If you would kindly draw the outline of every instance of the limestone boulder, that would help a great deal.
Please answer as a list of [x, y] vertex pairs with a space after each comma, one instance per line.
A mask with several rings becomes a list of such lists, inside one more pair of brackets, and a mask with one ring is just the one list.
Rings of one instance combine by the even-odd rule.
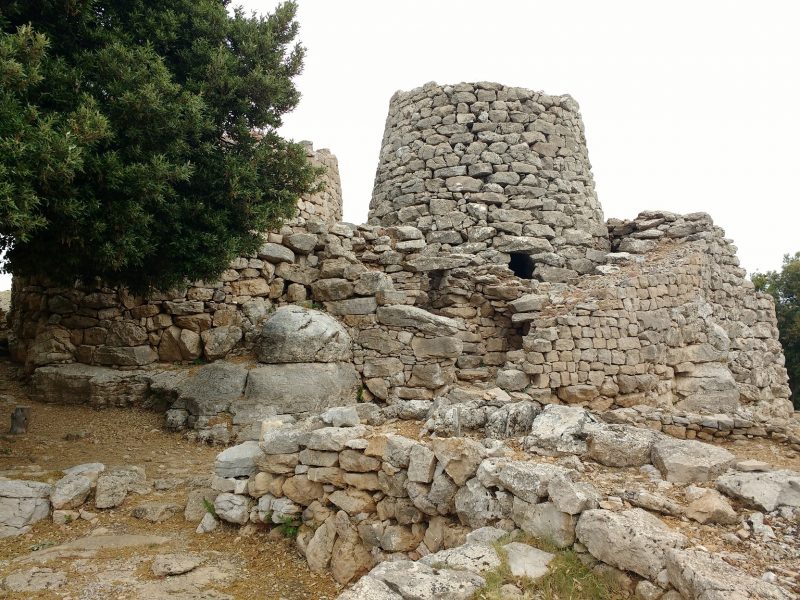
[[174, 389], [180, 400], [186, 404], [187, 409], [192, 415], [201, 416], [214, 416], [229, 409], [231, 403], [242, 395], [248, 375], [247, 369], [243, 365], [222, 361], [202, 366], [196, 373], [176, 383]]
[[273, 407], [277, 414], [293, 414], [315, 412], [321, 412], [331, 407], [356, 404], [360, 380], [354, 366], [349, 363], [289, 363], [261, 365], [249, 371], [243, 402], [256, 405]]
[[502, 547], [506, 553], [509, 568], [513, 577], [524, 577], [534, 580], [539, 579], [548, 573], [548, 565], [555, 555], [538, 549], [528, 545], [517, 542], [513, 542]]
[[571, 546], [575, 540], [576, 516], [560, 511], [553, 502], [529, 503], [515, 496], [512, 508], [512, 517], [515, 523], [524, 531], [539, 539], [546, 540], [561, 548]]
[[800, 473], [789, 470], [778, 470], [766, 472], [729, 472], [719, 477], [716, 481], [717, 489], [729, 496], [739, 500], [751, 507], [770, 512], [781, 506], [800, 507]]
[[248, 441], [241, 444], [228, 448], [216, 456], [214, 468], [216, 475], [220, 477], [248, 477], [256, 473], [257, 469], [257, 461], [263, 454], [258, 441]]
[[404, 305], [380, 306], [377, 311], [377, 318], [379, 323], [386, 325], [419, 331], [423, 333], [438, 336], [454, 336], [458, 330], [457, 322], [452, 319], [433, 314], [419, 307]]
[[[452, 487], [458, 490], [453, 497], [455, 511], [462, 523], [473, 528], [484, 527], [504, 518], [508, 518], [511, 514], [512, 496], [506, 492], [493, 491], [485, 487], [476, 478], [469, 480], [462, 488]], [[440, 504], [439, 500], [432, 486], [430, 498], [436, 504]], [[437, 479], [435, 477], [433, 486], [436, 486]]]
[[683, 512], [687, 517], [703, 524], [709, 523], [734, 524], [738, 522], [737, 514], [728, 501], [717, 491], [713, 489], [697, 488], [689, 485], [684, 494], [689, 503]]
[[48, 516], [50, 509], [49, 497], [53, 488], [48, 484], [32, 481], [0, 479], [0, 538], [19, 535], [29, 530], [32, 524]]
[[679, 533], [671, 530], [659, 519], [642, 509], [635, 508], [619, 512], [600, 509], [594, 509], [583, 512], [578, 520], [576, 530], [577, 539], [583, 544], [594, 557], [621, 570], [632, 571], [647, 579], [654, 580], [666, 567], [668, 550], [675, 548], [683, 548], [687, 543], [686, 537]]
[[626, 425], [618, 425], [594, 424], [586, 428], [588, 434], [587, 438], [588, 450], [586, 456], [605, 466], [624, 467], [640, 466], [650, 463], [652, 446], [660, 435], [652, 430]]
[[368, 575], [363, 577], [350, 588], [337, 597], [337, 600], [404, 600], [403, 596], [395, 592], [382, 581]]
[[456, 569], [477, 574], [497, 568], [501, 564], [501, 560], [493, 546], [488, 543], [469, 542], [460, 546], [443, 550], [427, 555], [421, 559], [421, 562], [433, 567]]
[[474, 476], [485, 454], [485, 448], [477, 442], [468, 438], [438, 438], [432, 440], [431, 444], [433, 452], [436, 458], [443, 467], [445, 471], [458, 486], [462, 486]]
[[239, 327], [234, 325], [215, 327], [202, 332], [201, 335], [205, 357], [210, 361], [214, 361], [225, 357], [239, 342], [243, 336], [243, 330]]
[[439, 598], [451, 600], [470, 600], [478, 590], [485, 586], [485, 580], [476, 574], [463, 571], [449, 570], [439, 570], [419, 562], [399, 560], [381, 563], [370, 572], [370, 577], [382, 581], [391, 589], [397, 591], [403, 599], [416, 599]]
[[256, 344], [255, 350], [260, 362], [270, 364], [293, 363], [312, 363], [319, 362], [326, 363], [351, 361], [352, 355], [352, 340], [342, 324], [326, 313], [297, 306], [280, 307], [265, 323]]
[[248, 522], [253, 502], [248, 496], [230, 493], [223, 493], [218, 495], [214, 501], [214, 507], [216, 515], [221, 519], [228, 522], [242, 525]]
[[529, 451], [546, 456], [561, 456], [571, 454], [583, 454], [588, 450], [584, 432], [585, 425], [596, 422], [596, 418], [584, 409], [576, 406], [556, 405], [550, 404], [534, 420], [529, 434], [525, 439], [525, 446]]
[[664, 436], [655, 442], [652, 449], [652, 462], [667, 480], [678, 484], [701, 483], [713, 480], [733, 465], [736, 459], [734, 455], [722, 448], [694, 440], [680, 440]]
[[694, 598], [704, 600], [748, 600], [754, 598], [762, 600], [790, 600], [792, 595], [772, 584], [753, 577], [727, 563], [720, 557], [698, 550], [689, 550], [671, 549], [666, 552], [666, 567], [670, 582], [681, 594], [684, 598]]
[[503, 465], [497, 473], [497, 478], [501, 486], [517, 497], [528, 502], [537, 503], [548, 496], [548, 486], [553, 478], [560, 477], [568, 477], [568, 471], [562, 467], [546, 463], [536, 463], [521, 461], [510, 461]]

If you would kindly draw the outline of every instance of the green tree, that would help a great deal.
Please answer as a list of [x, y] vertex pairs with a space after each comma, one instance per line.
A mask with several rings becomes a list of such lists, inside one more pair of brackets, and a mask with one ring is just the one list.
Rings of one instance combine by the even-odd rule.
[[282, 3], [268, 17], [247, 16], [239, 9], [229, 14], [229, 0], [0, 0], [0, 254], [6, 252], [6, 273], [45, 275], [60, 284], [99, 277], [107, 282], [141, 290], [151, 287], [166, 288], [185, 279], [214, 279], [236, 255], [254, 252], [261, 240], [259, 234], [293, 215], [298, 197], [314, 189], [318, 171], [308, 163], [302, 147], [281, 138], [276, 132], [283, 114], [295, 107], [300, 97], [292, 79], [301, 72], [304, 50], [294, 42], [298, 31], [295, 2]]
[[770, 271], [766, 273], [756, 273], [752, 275], [752, 280], [758, 290], [768, 293], [775, 299], [777, 320], [780, 338], [783, 347], [792, 393], [792, 400], [796, 409], [800, 409], [800, 362], [800, 251], [792, 255], [784, 255], [782, 269], [778, 271]]

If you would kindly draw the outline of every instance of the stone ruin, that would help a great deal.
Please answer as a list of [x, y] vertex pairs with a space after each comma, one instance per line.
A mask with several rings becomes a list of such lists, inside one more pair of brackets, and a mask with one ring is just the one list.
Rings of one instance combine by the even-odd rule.
[[[238, 257], [216, 282], [191, 282], [182, 288], [141, 297], [97, 283], [57, 289], [38, 279], [14, 279], [10, 320], [11, 355], [29, 372], [34, 396], [44, 401], [164, 407], [167, 426], [213, 443], [239, 442], [217, 459], [218, 515], [234, 523], [293, 520], [310, 526], [297, 541], [313, 568], [332, 568], [339, 582], [348, 583], [378, 564], [345, 598], [408, 598], [396, 575], [382, 560], [434, 556], [404, 566], [424, 579], [433, 564], [458, 565], [470, 551], [469, 529], [517, 527], [636, 576], [638, 582], [686, 598], [739, 598], [740, 587], [719, 588], [714, 577], [726, 568], [688, 548], [686, 539], [640, 508], [616, 512], [565, 465], [531, 462], [531, 457], [586, 457], [611, 467], [650, 466], [670, 481], [697, 484], [728, 476], [720, 491], [765, 510], [800, 505], [800, 479], [790, 471], [724, 474], [735, 462], [728, 452], [696, 441], [766, 437], [800, 447], [772, 298], [756, 291], [736, 258], [736, 248], [708, 215], [645, 211], [633, 220], [604, 219], [595, 191], [579, 109], [574, 99], [489, 83], [441, 86], [432, 83], [391, 98], [367, 225], [340, 223], [342, 202], [335, 156], [308, 148], [311, 160], [327, 167], [325, 191], [300, 201], [297, 218], [265, 236], [257, 255]], [[399, 419], [419, 422], [425, 441], [415, 441], [385, 430]], [[528, 458], [512, 460], [503, 441], [518, 437]], [[753, 478], [771, 482], [772, 501], [753, 491]], [[765, 598], [783, 598], [780, 589], [756, 581]], [[613, 544], [636, 531], [628, 553]], [[652, 501], [627, 499], [634, 505], [652, 510]], [[474, 585], [453, 575], [456, 587]]]

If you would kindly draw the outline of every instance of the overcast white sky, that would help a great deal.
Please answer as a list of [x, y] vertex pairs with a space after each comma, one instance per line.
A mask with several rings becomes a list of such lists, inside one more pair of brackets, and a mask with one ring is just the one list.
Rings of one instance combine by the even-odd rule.
[[[791, 0], [671, 2], [552, 0], [406, 0], [400, 1], [299, 0], [300, 39], [307, 49], [305, 71], [297, 81], [303, 97], [298, 108], [286, 117], [282, 133], [296, 140], [311, 139], [317, 148], [328, 147], [339, 157], [346, 221], [365, 222], [389, 98], [398, 89], [408, 90], [433, 80], [442, 84], [485, 80], [573, 96], [581, 106], [598, 195], [607, 217], [631, 218], [644, 209], [663, 209], [679, 212], [707, 211], [738, 245], [743, 266], [750, 271], [779, 268], [783, 254], [800, 250], [800, 194], [797, 182], [800, 160], [800, 3]], [[278, 3], [272, 0], [244, 0], [245, 9], [269, 13]], [[0, 277], [0, 290], [10, 287], [9, 279]]]

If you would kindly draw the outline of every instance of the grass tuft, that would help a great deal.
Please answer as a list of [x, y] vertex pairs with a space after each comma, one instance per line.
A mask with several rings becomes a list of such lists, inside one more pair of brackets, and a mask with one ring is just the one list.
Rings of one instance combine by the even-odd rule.
[[[486, 585], [473, 596], [473, 600], [506, 600], [501, 590], [505, 584], [513, 584], [522, 591], [524, 600], [618, 600], [627, 596], [609, 577], [593, 571], [582, 563], [577, 553], [571, 550], [560, 550], [549, 543], [524, 534], [516, 537], [506, 536], [495, 542], [494, 546], [502, 563], [493, 570], [483, 573]], [[537, 580], [512, 576], [504, 546], [513, 540], [530, 545], [555, 555], [549, 566], [548, 574]]]

